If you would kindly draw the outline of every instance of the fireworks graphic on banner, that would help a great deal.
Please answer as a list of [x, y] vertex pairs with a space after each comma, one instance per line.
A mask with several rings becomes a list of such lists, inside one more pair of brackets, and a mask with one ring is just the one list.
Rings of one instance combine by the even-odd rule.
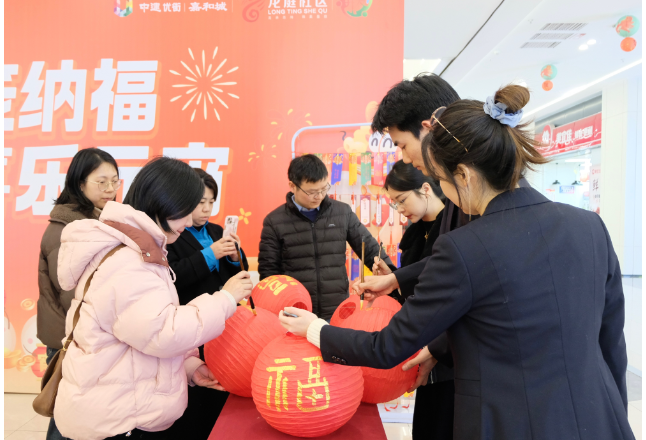
[[310, 113], [306, 113], [302, 120], [298, 115], [303, 113], [291, 108], [284, 113], [273, 110], [270, 121], [271, 129], [270, 139], [260, 146], [260, 151], [257, 150], [249, 152], [248, 162], [254, 162], [262, 157], [277, 159], [278, 153], [281, 147], [288, 148], [291, 142], [291, 136], [299, 129], [307, 125], [312, 126], [312, 122], [307, 118], [311, 117]]
[[171, 86], [175, 88], [189, 88], [185, 92], [174, 97], [169, 101], [174, 102], [184, 98], [188, 99], [182, 107], [182, 112], [193, 107], [189, 121], [193, 122], [197, 114], [202, 113], [204, 120], [208, 120], [209, 108], [212, 108], [217, 120], [221, 120], [217, 107], [218, 103], [226, 109], [230, 108], [225, 100], [230, 98], [239, 99], [239, 96], [229, 92], [230, 88], [238, 83], [229, 80], [226, 76], [238, 70], [238, 66], [230, 68], [226, 67], [227, 59], [223, 59], [216, 67], [216, 58], [219, 47], [215, 47], [211, 60], [206, 61], [206, 53], [202, 49], [201, 58], [196, 59], [191, 49], [187, 49], [193, 62], [188, 61], [191, 64], [195, 63], [193, 69], [183, 61], [179, 61], [187, 72], [181, 73], [170, 69], [171, 74], [182, 77], [182, 82]]

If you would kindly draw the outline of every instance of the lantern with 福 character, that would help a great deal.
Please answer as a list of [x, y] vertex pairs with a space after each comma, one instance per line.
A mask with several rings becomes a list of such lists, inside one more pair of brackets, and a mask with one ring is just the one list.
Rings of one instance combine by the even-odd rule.
[[270, 426], [286, 434], [301, 437], [317, 437], [326, 435], [338, 429], [352, 418], [360, 404], [363, 391], [363, 380], [361, 368], [344, 366], [323, 361], [321, 351], [304, 338], [289, 333], [268, 344], [258, 357], [255, 364], [252, 377], [252, 394], [257, 409]]
[[[386, 327], [394, 315], [401, 309], [401, 305], [395, 300], [388, 296], [380, 296], [370, 303], [366, 301], [361, 302], [355, 294], [338, 306], [330, 322], [334, 326], [370, 332], [379, 331]], [[381, 403], [390, 401], [404, 394], [416, 380], [417, 374], [416, 368], [406, 371], [401, 370], [404, 363], [387, 370], [361, 367], [364, 375], [364, 392], [362, 401], [368, 403]]]
[[259, 354], [272, 340], [285, 334], [285, 330], [281, 325], [276, 315], [262, 308], [256, 307], [257, 316], [252, 313], [251, 309], [245, 306], [238, 306], [234, 315], [225, 321], [225, 329], [219, 337], [206, 343], [204, 347], [204, 352], [206, 364], [220, 383], [228, 392], [244, 397], [251, 397], [251, 377], [255, 361]]
[[275, 275], [264, 279], [257, 284], [252, 291], [252, 295], [255, 305], [265, 309], [277, 315], [286, 307], [295, 307], [312, 312], [312, 303], [310, 295], [306, 288], [300, 282], [293, 278], [285, 275]]

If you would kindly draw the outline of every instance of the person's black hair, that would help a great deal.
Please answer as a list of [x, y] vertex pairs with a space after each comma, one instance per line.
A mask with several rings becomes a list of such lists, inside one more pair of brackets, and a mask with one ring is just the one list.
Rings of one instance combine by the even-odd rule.
[[195, 170], [185, 163], [179, 160], [166, 157], [157, 157], [146, 164], [135, 177], [123, 202], [137, 210], [145, 213], [154, 221], [158, 222], [164, 231], [173, 232], [167, 221], [179, 219], [190, 215], [200, 202], [204, 194], [204, 183]]
[[55, 201], [55, 205], [64, 204], [70, 204], [75, 206], [71, 209], [80, 212], [89, 218], [95, 208], [93, 203], [86, 197], [81, 188], [81, 184], [85, 182], [90, 174], [98, 168], [104, 163], [109, 163], [114, 167], [118, 176], [119, 170], [116, 161], [110, 154], [102, 150], [95, 148], [89, 148], [80, 150], [76, 153], [72, 160], [65, 178], [65, 185], [60, 195]]
[[387, 190], [392, 189], [399, 192], [412, 191], [419, 193], [425, 182], [429, 184], [433, 192], [440, 200], [444, 201], [445, 197], [439, 184], [439, 181], [429, 176], [424, 175], [424, 173], [416, 168], [411, 164], [404, 163], [403, 160], [398, 160], [394, 165], [392, 169], [387, 176], [383, 188]]
[[[535, 147], [541, 145], [528, 130], [528, 122], [512, 127], [493, 118], [483, 110], [484, 103], [476, 100], [460, 100], [449, 106], [439, 117], [439, 121], [422, 141], [422, 151], [425, 167], [430, 175], [438, 179], [443, 175], [456, 187], [455, 175], [460, 164], [472, 167], [478, 172], [491, 188], [497, 191], [513, 191], [526, 170], [548, 162]], [[530, 94], [528, 88], [517, 85], [509, 85], [498, 90], [494, 97], [495, 103], [502, 103], [506, 105], [505, 113], [512, 114], [522, 109], [529, 102]], [[461, 197], [458, 190], [458, 197], [461, 203]]]
[[311, 154], [306, 154], [292, 160], [288, 169], [288, 180], [299, 186], [304, 182], [315, 183], [320, 181], [328, 177], [328, 172], [326, 167], [322, 160], [315, 155]]
[[193, 168], [203, 182], [205, 186], [213, 191], [214, 195], [214, 200], [217, 200], [218, 194], [218, 187], [216, 182], [214, 178], [208, 173], [200, 168]]
[[440, 107], [447, 106], [461, 98], [449, 83], [436, 74], [418, 74], [413, 80], [404, 80], [392, 87], [380, 103], [372, 121], [372, 131], [383, 133], [388, 127], [394, 127], [403, 132], [410, 132], [419, 139], [422, 126], [422, 121], [430, 119], [434, 111]]

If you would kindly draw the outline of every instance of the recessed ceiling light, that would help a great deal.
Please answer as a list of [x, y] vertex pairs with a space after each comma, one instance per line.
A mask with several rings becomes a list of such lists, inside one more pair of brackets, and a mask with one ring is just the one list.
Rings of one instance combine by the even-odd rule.
[[582, 44], [584, 45], [579, 46], [579, 50], [586, 50], [588, 49], [588, 45], [586, 44]]
[[591, 39], [587, 41], [587, 45], [590, 46], [596, 44], [596, 40], [592, 39]]

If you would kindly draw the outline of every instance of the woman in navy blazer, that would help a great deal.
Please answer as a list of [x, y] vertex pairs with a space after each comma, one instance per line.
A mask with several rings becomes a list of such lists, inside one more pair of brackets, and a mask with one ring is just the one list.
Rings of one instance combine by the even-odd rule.
[[399, 285], [399, 281], [420, 276], [414, 295], [382, 331], [370, 333], [330, 326], [302, 309], [286, 308], [298, 318], [281, 315], [281, 322], [291, 332], [305, 337], [320, 348], [325, 361], [346, 365], [393, 368], [446, 330], [454, 358], [455, 378], [454, 438], [458, 440], [487, 439], [505, 440], [544, 439], [634, 439], [627, 417], [626, 369], [627, 359], [624, 337], [624, 301], [619, 264], [607, 231], [598, 214], [550, 201], [532, 188], [518, 188], [518, 181], [528, 166], [546, 162], [534, 147], [533, 136], [517, 126], [529, 97], [528, 89], [513, 84], [500, 90], [486, 102], [462, 100], [436, 112], [432, 131], [423, 144], [427, 172], [440, 180], [444, 194], [465, 212], [482, 217], [437, 238], [431, 258], [390, 275], [371, 278], [359, 286], [378, 295], [389, 293]]

